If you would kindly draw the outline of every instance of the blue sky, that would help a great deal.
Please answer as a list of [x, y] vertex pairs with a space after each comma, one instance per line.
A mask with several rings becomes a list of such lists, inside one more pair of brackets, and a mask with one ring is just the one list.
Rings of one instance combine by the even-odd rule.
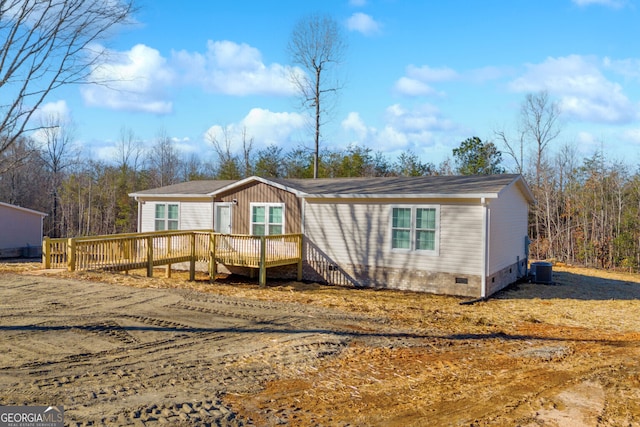
[[340, 150], [353, 142], [383, 152], [394, 158], [402, 150], [412, 150], [425, 161], [440, 164], [466, 137], [477, 136], [484, 140], [494, 140], [494, 130], [501, 129], [516, 138], [519, 108], [526, 95], [546, 89], [562, 110], [563, 131], [555, 145], [572, 144], [582, 156], [590, 156], [597, 150], [604, 150], [610, 160], [623, 160], [635, 166], [640, 159], [640, 25], [638, 0], [488, 0], [409, 1], [389, 0], [255, 1], [187, 1], [143, 0], [135, 24], [119, 31], [105, 45], [110, 54], [106, 67], [95, 71], [97, 78], [118, 76], [124, 79], [110, 88], [99, 86], [73, 86], [52, 94], [43, 110], [59, 112], [74, 120], [78, 142], [86, 155], [108, 161], [123, 126], [132, 130], [143, 146], [151, 146], [161, 131], [173, 138], [181, 151], [209, 161], [215, 155], [206, 133], [219, 134], [224, 127], [236, 145], [244, 128], [257, 150], [276, 143], [286, 151], [299, 145], [312, 146], [305, 113], [300, 109], [287, 75], [292, 66], [285, 49], [293, 27], [299, 19], [312, 13], [328, 13], [343, 27], [349, 46], [341, 71], [346, 81], [330, 123], [324, 127], [322, 145]]

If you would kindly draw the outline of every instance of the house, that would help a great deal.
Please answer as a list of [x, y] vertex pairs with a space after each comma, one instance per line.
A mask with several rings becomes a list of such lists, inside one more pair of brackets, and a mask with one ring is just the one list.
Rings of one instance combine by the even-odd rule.
[[0, 258], [19, 257], [23, 256], [30, 257], [36, 257], [41, 255], [43, 232], [43, 219], [47, 214], [33, 210], [1, 202], [0, 203]]
[[[304, 239], [304, 278], [336, 284], [398, 289], [485, 298], [526, 275], [528, 249], [527, 245], [528, 207], [535, 199], [521, 175], [504, 174], [484, 176], [445, 176], [323, 179], [283, 179], [252, 177], [235, 181], [194, 181], [133, 193], [139, 205], [138, 231], [182, 229], [213, 229], [218, 232], [240, 234], [278, 234], [301, 233]], [[285, 267], [283, 271], [270, 271], [271, 276], [288, 274]]]

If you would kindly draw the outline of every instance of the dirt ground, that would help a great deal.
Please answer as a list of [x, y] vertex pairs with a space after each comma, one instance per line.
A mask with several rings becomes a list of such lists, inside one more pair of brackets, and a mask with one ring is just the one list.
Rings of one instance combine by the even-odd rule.
[[525, 283], [513, 286], [485, 302], [461, 304], [465, 299], [404, 292], [348, 289], [293, 282], [271, 284], [265, 288], [228, 279], [213, 285], [203, 279], [188, 283], [178, 273], [171, 279], [104, 273], [56, 273], [40, 270], [39, 264], [0, 264], [0, 405], [63, 405], [68, 425], [337, 426], [640, 426], [640, 276], [554, 266], [554, 286]]

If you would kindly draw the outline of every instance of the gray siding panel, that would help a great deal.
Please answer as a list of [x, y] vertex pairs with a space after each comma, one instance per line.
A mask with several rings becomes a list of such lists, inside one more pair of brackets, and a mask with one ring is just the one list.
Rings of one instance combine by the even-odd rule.
[[528, 204], [518, 189], [514, 186], [509, 186], [501, 193], [499, 198], [491, 201], [490, 206], [490, 224], [489, 263], [488, 274], [492, 274], [515, 264], [518, 259], [523, 260], [525, 256], [525, 239], [528, 227]]
[[180, 202], [180, 229], [185, 230], [192, 230], [213, 229], [213, 204], [210, 200], [209, 202]]
[[158, 204], [179, 204], [179, 230], [186, 230], [212, 229], [213, 223], [213, 202], [209, 199], [193, 201], [183, 201], [167, 198], [162, 200], [147, 200], [143, 203], [139, 204], [141, 211], [141, 223], [139, 227], [139, 232], [148, 232], [155, 231], [155, 206]]
[[[390, 235], [390, 225], [391, 205], [397, 203], [327, 202], [310, 201], [305, 205], [305, 234], [311, 244], [333, 262], [339, 265], [361, 266], [364, 271], [373, 268], [404, 269], [410, 271], [418, 271], [473, 275], [480, 275], [482, 271], [482, 206], [467, 204], [439, 204], [440, 212], [439, 255], [433, 255], [414, 252], [397, 252], [391, 250]], [[438, 204], [429, 200], [411, 201], [411, 205], [428, 204]]]
[[30, 246], [42, 246], [42, 216], [37, 214], [27, 212], [0, 205], [0, 249], [15, 248], [20, 248]]
[[156, 202], [148, 202], [139, 204], [141, 211], [141, 223], [139, 229], [140, 232], [149, 232], [154, 231], [155, 208]]

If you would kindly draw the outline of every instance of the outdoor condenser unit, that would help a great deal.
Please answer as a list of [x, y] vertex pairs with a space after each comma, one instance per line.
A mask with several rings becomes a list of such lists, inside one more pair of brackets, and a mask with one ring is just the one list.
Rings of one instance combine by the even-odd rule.
[[552, 274], [552, 264], [548, 262], [533, 262], [531, 265], [532, 282], [536, 283], [549, 284], [553, 283]]

